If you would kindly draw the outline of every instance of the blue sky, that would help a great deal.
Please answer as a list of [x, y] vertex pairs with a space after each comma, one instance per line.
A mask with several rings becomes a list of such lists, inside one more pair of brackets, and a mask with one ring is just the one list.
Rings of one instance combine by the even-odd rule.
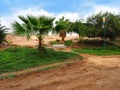
[[14, 22], [12, 21], [17, 20], [17, 16], [20, 15], [24, 15], [29, 14], [38, 15], [43, 14], [58, 17], [65, 16], [67, 18], [72, 20], [76, 19], [80, 17], [86, 17], [92, 14], [97, 13], [101, 11], [106, 12], [104, 11], [108, 11], [114, 13], [119, 13], [120, 11], [120, 0], [0, 0], [0, 12], [1, 20], [4, 25], [9, 25], [7, 24]]

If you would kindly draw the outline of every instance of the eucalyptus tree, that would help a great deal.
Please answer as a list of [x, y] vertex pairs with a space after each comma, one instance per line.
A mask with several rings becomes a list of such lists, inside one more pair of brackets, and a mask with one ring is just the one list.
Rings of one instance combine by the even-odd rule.
[[31, 36], [31, 35], [35, 35], [38, 39], [39, 42], [38, 49], [41, 53], [43, 51], [43, 47], [42, 42], [44, 35], [50, 33], [48, 32], [52, 29], [53, 25], [53, 22], [55, 18], [43, 16], [40, 16], [36, 17], [31, 15], [27, 15], [27, 17], [22, 16], [18, 16], [19, 18], [23, 23], [20, 23], [16, 21], [12, 24], [14, 31], [16, 34], [21, 34], [25, 33], [27, 37], [28, 40]]
[[59, 32], [59, 36], [63, 39], [61, 39], [61, 43], [64, 43], [64, 40], [66, 36], [67, 32], [69, 29], [70, 21], [69, 20], [64, 18], [63, 16], [62, 18], [61, 18], [57, 21], [55, 23], [56, 25], [54, 29], [58, 34]]

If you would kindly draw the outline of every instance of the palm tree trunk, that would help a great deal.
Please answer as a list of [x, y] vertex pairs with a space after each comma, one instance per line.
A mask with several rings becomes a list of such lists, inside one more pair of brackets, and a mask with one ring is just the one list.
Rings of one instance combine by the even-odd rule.
[[61, 44], [64, 44], [64, 38], [66, 37], [62, 37], [61, 42]]
[[41, 52], [43, 48], [42, 45], [42, 38], [40, 36], [39, 38], [38, 41], [39, 39], [38, 51]]
[[59, 35], [62, 39], [61, 38], [61, 43], [64, 44], [64, 40], [66, 36], [66, 31], [62, 30]]

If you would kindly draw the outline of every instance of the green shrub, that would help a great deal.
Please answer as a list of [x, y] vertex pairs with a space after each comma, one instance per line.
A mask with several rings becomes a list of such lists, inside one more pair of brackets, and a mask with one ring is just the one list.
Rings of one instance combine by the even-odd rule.
[[65, 40], [65, 45], [68, 46], [74, 43], [73, 42], [72, 40], [67, 40], [66, 42]]
[[83, 48], [79, 49], [77, 48], [78, 49], [73, 49], [73, 51], [81, 53], [89, 54], [100, 55], [120, 55], [120, 46], [108, 46], [104, 49], [103, 47], [89, 48]]
[[[63, 43], [67, 46], [68, 46], [74, 43], [73, 42], [72, 40], [68, 40]], [[56, 44], [60, 44], [60, 40], [59, 39], [55, 39], [57, 40], [55, 41], [50, 42], [51, 45]]]

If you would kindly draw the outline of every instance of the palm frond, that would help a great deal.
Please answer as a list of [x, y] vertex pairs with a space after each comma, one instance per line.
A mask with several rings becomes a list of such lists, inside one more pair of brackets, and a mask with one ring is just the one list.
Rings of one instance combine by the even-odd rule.
[[30, 15], [26, 16], [28, 17], [28, 19], [32, 25], [33, 24], [35, 26], [37, 26], [38, 22], [37, 18], [34, 16]]
[[8, 28], [7, 28], [4, 26], [0, 26], [0, 44], [4, 41], [5, 41], [6, 34], [7, 34], [6, 30], [10, 29]]
[[28, 18], [26, 18], [23, 16], [18, 16], [20, 20], [22, 20], [23, 23], [28, 24], [29, 22], [28, 23]]
[[20, 35], [24, 34], [26, 31], [25, 27], [24, 26], [24, 25], [19, 24], [16, 20], [13, 24], [12, 22], [12, 26], [14, 30], [14, 32], [15, 34]]

